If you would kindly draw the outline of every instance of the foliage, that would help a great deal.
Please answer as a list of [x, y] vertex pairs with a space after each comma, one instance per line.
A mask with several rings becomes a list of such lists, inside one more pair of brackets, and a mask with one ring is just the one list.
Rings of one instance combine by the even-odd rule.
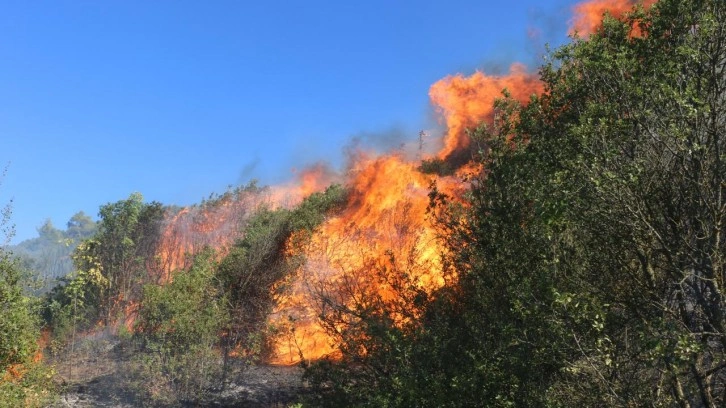
[[21, 277], [17, 266], [6, 252], [0, 251], [0, 321], [0, 407], [27, 406], [40, 406], [53, 396], [53, 387], [50, 381], [50, 370], [39, 361], [42, 355], [38, 343], [40, 336], [40, 321], [38, 317], [36, 303], [24, 293], [21, 284]]
[[282, 209], [271, 210], [263, 208], [250, 219], [244, 229], [244, 237], [236, 243], [227, 256], [219, 263], [218, 274], [228, 299], [232, 317], [225, 336], [225, 361], [230, 349], [241, 348], [244, 354], [251, 357], [263, 356], [269, 352], [269, 335], [273, 333], [265, 326], [267, 317], [271, 310], [276, 293], [286, 289], [282, 283], [294, 267], [297, 260], [289, 256], [288, 245], [295, 246], [301, 244], [317, 226], [324, 221], [326, 215], [340, 208], [346, 199], [346, 192], [340, 185], [334, 185], [327, 188], [324, 192], [312, 194], [294, 209]]
[[96, 223], [83, 212], [78, 212], [69, 219], [66, 230], [57, 229], [49, 219], [38, 229], [38, 237], [24, 241], [10, 248], [15, 255], [19, 257], [24, 264], [26, 269], [30, 270], [35, 278], [39, 281], [35, 293], [43, 293], [56, 285], [59, 279], [72, 272], [73, 264], [71, 256], [76, 248], [83, 240], [91, 237], [96, 232]]
[[[53, 396], [54, 390], [50, 380], [52, 372], [41, 363], [42, 355], [38, 342], [40, 337], [40, 322], [36, 302], [24, 292], [23, 276], [15, 258], [2, 245], [0, 249], [0, 407], [31, 406], [42, 406]], [[9, 222], [11, 211], [10, 205], [3, 207], [0, 222], [0, 226], [3, 231], [10, 231]]]
[[[609, 19], [601, 33], [588, 41], [576, 43], [555, 53], [558, 63], [542, 70], [551, 92], [525, 114], [520, 133], [532, 136], [525, 154], [540, 173], [534, 178], [541, 187], [533, 192], [531, 201], [537, 221], [551, 225], [551, 259], [557, 260], [555, 310], [567, 325], [569, 356], [561, 381], [549, 390], [552, 400], [587, 405], [723, 405], [726, 359], [724, 352], [723, 288], [725, 247], [719, 233], [726, 211], [723, 201], [726, 173], [722, 165], [724, 142], [721, 136], [726, 118], [724, 66], [726, 62], [725, 4], [717, 1], [661, 1], [648, 14], [640, 11], [623, 23]], [[643, 29], [644, 36], [632, 35], [634, 25]]]
[[[107, 324], [116, 319], [128, 303], [140, 298], [142, 285], [149, 279], [147, 270], [155, 261], [155, 252], [164, 211], [160, 203], [144, 203], [140, 193], [132, 193], [128, 199], [101, 206], [99, 213], [101, 218], [95, 234], [78, 245], [71, 256], [76, 270], [68, 275], [46, 297], [46, 319], [53, 328], [57, 339], [65, 339], [78, 322], [88, 326], [100, 320]], [[82, 234], [89, 229], [83, 218], [75, 217], [69, 223], [69, 233]]]
[[31, 301], [23, 292], [21, 285], [19, 272], [7, 253], [3, 252], [0, 255], [0, 303], [3, 312], [0, 319], [0, 372], [5, 373], [11, 366], [30, 362], [37, 351], [37, 341], [39, 337], [38, 322], [31, 309]]
[[164, 213], [163, 206], [159, 203], [144, 203], [141, 193], [132, 193], [128, 199], [100, 206], [99, 215], [99, 230], [95, 238], [99, 244], [89, 248], [85, 256], [95, 257], [102, 267], [102, 272], [109, 282], [107, 292], [102, 297], [104, 303], [100, 305], [105, 313], [105, 320], [107, 324], [128, 301], [138, 298], [140, 289], [148, 275], [145, 262], [155, 259], [157, 242], [160, 234], [159, 229]]
[[228, 318], [224, 306], [224, 299], [220, 296], [214, 274], [215, 266], [213, 251], [206, 251], [196, 256], [189, 271], [178, 271], [171, 282], [163, 286], [148, 284], [144, 288], [132, 339], [137, 353], [133, 358], [132, 371], [136, 376], [136, 388], [142, 395], [155, 403], [169, 404], [202, 399], [221, 367], [214, 349], [218, 341], [218, 334]]
[[102, 303], [101, 295], [108, 288], [109, 282], [102, 272], [102, 266], [96, 257], [90, 255], [99, 243], [93, 239], [88, 239], [79, 245], [73, 255], [73, 259], [78, 269], [61, 280], [61, 284], [53, 288], [47, 297], [44, 312], [45, 321], [52, 327], [53, 336], [51, 350], [56, 351], [70, 340], [74, 342], [76, 332], [79, 327], [83, 329], [92, 325], [99, 314], [99, 307]]
[[600, 32], [557, 50], [541, 70], [546, 92], [523, 107], [506, 96], [496, 104], [495, 122], [479, 129], [475, 140], [484, 170], [473, 182], [466, 205], [459, 206], [434, 189], [431, 202], [453, 255], [447, 259], [459, 273], [459, 280], [427, 300], [421, 326], [400, 331], [376, 314], [364, 310], [361, 319], [373, 322], [341, 346], [343, 350], [365, 340], [367, 353], [354, 354], [358, 359], [314, 364], [307, 374], [322, 397], [312, 404], [332, 406], [700, 406], [713, 407], [726, 405], [726, 331], [724, 290], [726, 245], [721, 235], [726, 212], [723, 132], [726, 127], [726, 43], [724, 2], [709, 0], [662, 0], [646, 12], [639, 8], [622, 21], [609, 18]]
[[285, 276], [288, 270], [284, 255], [284, 247], [289, 234], [289, 211], [283, 209], [274, 211], [262, 209], [254, 215], [245, 229], [245, 237], [235, 245], [230, 252], [220, 263], [218, 273], [225, 292], [228, 296], [233, 317], [227, 330], [225, 345], [225, 356], [234, 348], [243, 347], [245, 356], [256, 357], [266, 352], [266, 344], [260, 344], [258, 333], [264, 330], [265, 322], [273, 301], [273, 285]]
[[291, 228], [294, 232], [303, 230], [309, 232], [313, 230], [325, 220], [326, 216], [341, 209], [345, 203], [347, 198], [346, 190], [340, 185], [335, 184], [328, 187], [325, 191], [311, 194], [292, 210], [290, 216]]

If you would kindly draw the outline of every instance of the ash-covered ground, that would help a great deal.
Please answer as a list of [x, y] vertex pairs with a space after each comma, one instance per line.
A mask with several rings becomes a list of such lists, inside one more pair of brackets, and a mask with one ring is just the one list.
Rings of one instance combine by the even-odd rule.
[[[127, 370], [129, 355], [118, 340], [111, 338], [87, 338], [71, 353], [67, 351], [56, 357], [51, 357], [51, 361], [55, 366], [62, 391], [59, 398], [50, 408], [73, 407], [93, 407], [124, 408], [148, 406], [149, 402], [141, 400], [131, 389]], [[238, 360], [232, 361], [224, 388], [210, 389], [202, 401], [190, 402], [181, 402], [179, 406], [212, 407], [288, 407], [294, 404], [306, 390], [302, 381], [302, 368], [290, 366], [250, 365]]]

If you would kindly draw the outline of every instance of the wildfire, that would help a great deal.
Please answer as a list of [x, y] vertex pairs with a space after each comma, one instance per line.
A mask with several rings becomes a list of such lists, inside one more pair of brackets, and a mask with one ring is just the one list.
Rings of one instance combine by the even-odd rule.
[[158, 271], [160, 283], [168, 282], [172, 271], [189, 267], [191, 263], [188, 255], [197, 253], [206, 247], [214, 248], [219, 256], [223, 257], [234, 242], [241, 237], [244, 223], [254, 212], [264, 205], [272, 208], [293, 206], [312, 193], [321, 191], [335, 180], [336, 174], [324, 164], [316, 164], [299, 172], [295, 180], [287, 185], [261, 189], [247, 189], [231, 192], [198, 206], [187, 207], [167, 215], [161, 236], [158, 253], [157, 265], [148, 269]]
[[199, 206], [187, 207], [167, 215], [161, 235], [157, 259], [159, 263], [156, 268], [159, 275], [159, 283], [166, 283], [170, 278], [170, 273], [178, 269], [182, 269], [190, 266], [188, 254], [195, 254], [206, 247], [214, 248], [220, 256], [225, 255], [229, 247], [241, 234], [243, 223], [266, 199], [263, 194], [255, 191], [247, 191], [243, 190], [226, 194], [219, 198]]
[[444, 147], [438, 154], [439, 158], [446, 159], [459, 152], [468, 148], [471, 143], [465, 129], [477, 126], [482, 120], [491, 120], [494, 112], [494, 101], [503, 96], [502, 91], [506, 88], [513, 98], [523, 103], [527, 101], [531, 95], [542, 92], [542, 85], [537, 76], [528, 72], [523, 64], [513, 64], [508, 74], [500, 76], [490, 76], [478, 71], [467, 78], [461, 75], [449, 76], [432, 85], [429, 92], [430, 98], [444, 118], [448, 129], [444, 139]]
[[296, 175], [294, 181], [285, 185], [271, 187], [270, 195], [271, 201], [275, 207], [291, 207], [300, 202], [306, 197], [313, 193], [323, 191], [325, 188], [339, 180], [337, 173], [324, 163], [317, 163], [298, 172], [294, 171]]
[[29, 363], [25, 364], [11, 364], [0, 377], [0, 382], [16, 382], [20, 381], [29, 369], [29, 365], [41, 362], [44, 358], [44, 350], [50, 342], [50, 330], [46, 328], [41, 331], [41, 335], [37, 340], [37, 348]]
[[[646, 8], [650, 7], [658, 1], [656, 0], [643, 0], [639, 2], [634, 0], [590, 0], [578, 4], [573, 7], [574, 16], [570, 23], [569, 35], [576, 33], [582, 36], [586, 36], [595, 32], [601, 24], [604, 16], [607, 13], [616, 18], [620, 18], [632, 10], [635, 5], [639, 3]], [[640, 35], [637, 31], [634, 35]]]
[[[278, 342], [273, 363], [282, 364], [297, 363], [301, 358], [314, 359], [334, 353], [334, 338], [330, 338], [318, 318], [322, 314], [334, 312], [331, 308], [355, 308], [354, 302], [366, 297], [376, 297], [391, 305], [399, 300], [396, 284], [397, 273], [404, 272], [410, 277], [412, 286], [429, 292], [444, 285], [444, 275], [439, 257], [445, 249], [436, 238], [436, 229], [426, 216], [429, 188], [432, 177], [419, 172], [414, 163], [407, 162], [398, 156], [367, 157], [362, 153], [351, 169], [347, 185], [349, 192], [348, 203], [343, 211], [325, 222], [314, 235], [310, 244], [304, 250], [305, 262], [295, 278], [290, 295], [278, 300], [278, 309], [270, 320], [276, 326], [293, 326], [287, 335]], [[453, 192], [459, 184], [449, 177], [442, 183]], [[404, 321], [408, 316], [396, 315], [396, 319]]]
[[[391, 318], [398, 324], [407, 324], [417, 319], [416, 308], [410, 301], [410, 294], [420, 291], [428, 294], [446, 284], [450, 271], [445, 271], [440, 258], [446, 249], [437, 238], [439, 232], [427, 215], [430, 183], [436, 181], [438, 189], [453, 197], [460, 197], [466, 187], [461, 177], [427, 175], [417, 170], [420, 163], [407, 160], [398, 154], [376, 156], [358, 153], [344, 179], [325, 165], [318, 164], [298, 173], [296, 181], [290, 184], [271, 188], [264, 194], [245, 192], [208, 205], [183, 209], [170, 216], [163, 233], [160, 257], [164, 274], [159, 281], [167, 281], [169, 272], [185, 265], [185, 254], [194, 252], [204, 246], [212, 246], [222, 252], [240, 236], [244, 220], [262, 204], [273, 207], [291, 207], [313, 192], [321, 191], [333, 182], [340, 182], [347, 187], [349, 194], [346, 207], [323, 223], [302, 249], [288, 243], [289, 250], [304, 257], [303, 265], [282, 284], [290, 290], [276, 299], [277, 307], [268, 320], [270, 324], [282, 333], [275, 346], [275, 355], [270, 362], [278, 364], [292, 364], [304, 359], [315, 359], [336, 354], [336, 334], [355, 322], [350, 314], [338, 314], [342, 318], [323, 321], [319, 318], [365, 306], [366, 299], [377, 301], [390, 311]], [[470, 76], [457, 75], [445, 77], [431, 86], [429, 96], [444, 120], [447, 130], [443, 138], [443, 148], [435, 156], [441, 160], [454, 163], [459, 173], [479, 171], [475, 165], [466, 163], [471, 142], [466, 130], [494, 118], [494, 103], [506, 88], [510, 96], [523, 104], [544, 89], [542, 83], [521, 64], [513, 64], [505, 75], [487, 75], [479, 71]], [[605, 11], [619, 18], [636, 4], [631, 0], [592, 0], [576, 5], [571, 31], [584, 35], [591, 33], [600, 25]], [[646, 0], [643, 4], [650, 7], [656, 0]]]
[[[352, 313], [344, 312], [367, 306], [365, 302], [379, 302], [396, 324], [407, 324], [417, 318], [417, 309], [411, 300], [418, 291], [429, 294], [446, 283], [447, 272], [442, 269], [441, 256], [447, 250], [437, 238], [439, 232], [427, 216], [430, 184], [435, 180], [439, 189], [453, 197], [459, 197], [466, 187], [459, 177], [446, 177], [427, 175], [418, 170], [419, 163], [408, 161], [396, 154], [373, 157], [360, 152], [354, 159], [346, 184], [350, 196], [344, 210], [324, 223], [314, 235], [309, 245], [302, 249], [305, 261], [290, 285], [291, 293], [278, 300], [278, 308], [269, 320], [273, 326], [290, 328], [278, 342], [272, 363], [291, 364], [304, 359], [316, 359], [335, 353], [336, 336], [356, 323]], [[458, 75], [445, 78], [431, 86], [430, 97], [444, 117], [448, 130], [444, 138], [444, 147], [437, 155], [440, 159], [451, 161], [460, 153], [465, 153], [471, 142], [465, 129], [492, 119], [494, 102], [506, 88], [515, 99], [524, 102], [543, 88], [536, 76], [528, 73], [523, 65], [513, 64], [508, 75], [490, 77], [478, 71], [470, 77]], [[473, 170], [471, 166], [462, 166], [461, 171]], [[320, 316], [333, 317], [321, 322]]]

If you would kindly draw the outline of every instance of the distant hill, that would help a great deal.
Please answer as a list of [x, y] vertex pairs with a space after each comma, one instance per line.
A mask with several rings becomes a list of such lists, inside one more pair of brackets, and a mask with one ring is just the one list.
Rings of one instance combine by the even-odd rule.
[[38, 230], [38, 237], [23, 241], [16, 245], [9, 247], [13, 254], [18, 257], [26, 270], [30, 271], [32, 278], [38, 281], [38, 291], [43, 292], [54, 286], [58, 280], [73, 270], [73, 263], [70, 255], [81, 241], [92, 236], [97, 228], [97, 224], [92, 218], [81, 211], [72, 216], [66, 225], [66, 230], [56, 228], [49, 219]]

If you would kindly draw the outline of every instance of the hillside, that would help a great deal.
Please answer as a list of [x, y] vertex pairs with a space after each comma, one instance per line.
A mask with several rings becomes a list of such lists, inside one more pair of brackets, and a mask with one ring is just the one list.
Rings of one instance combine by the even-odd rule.
[[263, 187], [254, 181], [185, 207], [146, 200], [140, 192], [100, 206], [97, 223], [79, 212], [62, 232], [46, 222], [36, 238], [16, 248], [36, 260], [24, 266], [53, 277], [72, 260], [73, 268], [61, 284], [39, 297], [26, 291], [22, 264], [5, 250], [0, 261], [0, 300], [9, 312], [0, 316], [0, 405], [73, 406], [446, 407], [621, 407], [644, 406], [717, 407], [726, 405], [726, 243], [721, 234], [726, 217], [726, 28], [726, 3], [717, 0], [587, 1], [575, 7], [571, 42], [550, 52], [536, 73], [517, 63], [498, 74], [448, 75], [431, 86], [429, 96], [446, 129], [435, 144], [424, 133], [388, 153], [352, 147], [344, 171], [319, 164], [297, 172], [294, 182]]

